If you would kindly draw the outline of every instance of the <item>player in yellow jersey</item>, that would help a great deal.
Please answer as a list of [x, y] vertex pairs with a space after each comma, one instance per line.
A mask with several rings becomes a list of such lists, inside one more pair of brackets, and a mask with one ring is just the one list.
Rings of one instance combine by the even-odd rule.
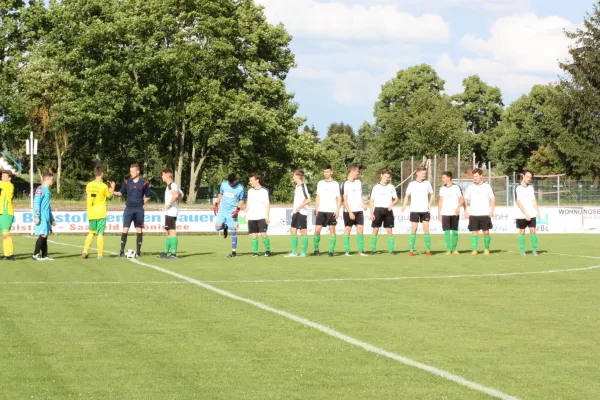
[[2, 260], [14, 261], [14, 251], [12, 239], [10, 233], [14, 217], [13, 199], [14, 195], [14, 186], [11, 182], [12, 174], [10, 170], [3, 170], [1, 174], [0, 187], [0, 229], [2, 236], [4, 257]]
[[115, 182], [109, 182], [110, 188], [103, 182], [104, 170], [102, 166], [97, 166], [94, 170], [96, 179], [86, 185], [87, 201], [87, 211], [89, 223], [89, 233], [85, 241], [84, 250], [81, 258], [87, 259], [89, 256], [89, 249], [96, 234], [98, 235], [97, 243], [99, 259], [103, 258], [104, 242], [104, 233], [107, 213], [106, 206], [106, 200], [112, 200], [115, 187]]

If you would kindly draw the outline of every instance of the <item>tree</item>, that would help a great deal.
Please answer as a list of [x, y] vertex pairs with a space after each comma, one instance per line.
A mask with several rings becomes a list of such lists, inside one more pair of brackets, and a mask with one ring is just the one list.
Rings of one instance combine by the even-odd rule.
[[318, 130], [315, 128], [314, 124], [311, 124], [311, 126], [305, 125], [303, 129], [303, 132], [312, 134], [314, 138], [314, 142], [317, 143], [321, 142], [320, 141], [320, 138]]
[[538, 150], [533, 151], [527, 163], [526, 168], [532, 171], [537, 175], [551, 175], [563, 173], [565, 169], [560, 160], [549, 146], [540, 146]]
[[339, 123], [333, 123], [329, 126], [327, 136], [322, 143], [323, 148], [329, 154], [330, 160], [335, 172], [344, 173], [350, 164], [354, 163], [358, 155], [358, 148], [354, 131], [350, 125], [341, 122]]

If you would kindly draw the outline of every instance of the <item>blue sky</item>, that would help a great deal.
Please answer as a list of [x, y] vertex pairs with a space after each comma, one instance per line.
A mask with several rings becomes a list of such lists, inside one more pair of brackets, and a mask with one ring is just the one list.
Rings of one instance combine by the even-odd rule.
[[255, 0], [264, 6], [267, 17], [271, 23], [283, 22], [294, 38], [291, 47], [296, 56], [297, 68], [292, 71], [287, 80], [288, 91], [294, 92], [300, 107], [299, 112], [324, 135], [330, 122], [343, 121], [357, 129], [363, 121], [373, 122], [373, 107], [382, 84], [392, 78], [398, 70], [420, 63], [430, 63], [446, 82], [446, 93], [460, 93], [462, 80], [469, 75], [478, 74], [487, 82], [502, 89], [505, 105], [527, 93], [533, 85], [556, 81], [561, 72], [556, 61], [566, 59], [569, 42], [564, 36], [563, 29], [575, 29], [594, 5], [592, 0], [360, 0]]

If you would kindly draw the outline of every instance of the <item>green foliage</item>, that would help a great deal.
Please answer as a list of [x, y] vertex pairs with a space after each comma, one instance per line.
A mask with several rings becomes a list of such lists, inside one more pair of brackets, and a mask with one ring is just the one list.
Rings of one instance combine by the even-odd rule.
[[543, 175], [552, 175], [564, 172], [564, 168], [561, 163], [560, 159], [555, 154], [551, 147], [547, 146], [540, 146], [538, 150], [533, 151], [527, 163], [526, 168], [534, 172], [534, 174]]
[[80, 200], [84, 198], [84, 193], [85, 191], [83, 186], [77, 181], [73, 179], [63, 179], [61, 192], [56, 194], [55, 196], [57, 199], [68, 200]]

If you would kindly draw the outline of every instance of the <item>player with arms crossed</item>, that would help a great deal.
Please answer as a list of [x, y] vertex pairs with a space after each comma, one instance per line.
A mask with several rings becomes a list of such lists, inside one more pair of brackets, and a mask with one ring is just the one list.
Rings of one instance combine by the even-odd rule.
[[377, 245], [377, 237], [379, 229], [383, 226], [386, 228], [388, 236], [388, 250], [391, 255], [394, 255], [394, 242], [393, 229], [395, 220], [393, 212], [393, 208], [399, 201], [395, 187], [390, 183], [392, 171], [383, 169], [380, 174], [380, 182], [373, 187], [370, 198], [370, 208], [373, 232], [371, 238], [371, 254], [375, 256]]
[[459, 186], [453, 183], [453, 176], [451, 171], [445, 171], [442, 175], [442, 179], [444, 184], [440, 189], [439, 193], [438, 208], [438, 220], [441, 221], [442, 227], [445, 234], [445, 242], [447, 251], [446, 255], [460, 255], [457, 250], [460, 213], [460, 209], [464, 206], [464, 199], [462, 191]]
[[329, 256], [333, 258], [336, 242], [336, 234], [335, 227], [337, 223], [337, 219], [342, 201], [339, 183], [332, 178], [333, 172], [330, 165], [326, 165], [323, 169], [324, 180], [319, 181], [317, 186], [315, 206], [316, 224], [314, 238], [314, 255], [319, 257], [320, 253], [319, 247], [321, 236], [321, 231], [324, 226], [329, 226], [330, 239], [329, 242]]
[[224, 230], [224, 238], [228, 237], [228, 231], [231, 230], [232, 251], [227, 258], [234, 258], [237, 254], [237, 243], [238, 239], [237, 235], [238, 217], [240, 211], [244, 203], [245, 197], [245, 191], [243, 186], [237, 181], [237, 177], [235, 173], [230, 173], [227, 179], [222, 182], [217, 200], [214, 207], [214, 211], [216, 216], [216, 223], [215, 227], [216, 231]]
[[490, 245], [491, 239], [488, 231], [493, 228], [492, 219], [494, 215], [495, 203], [495, 196], [491, 186], [487, 183], [483, 182], [483, 172], [480, 168], [472, 170], [474, 183], [467, 188], [465, 199], [465, 204], [468, 208], [465, 215], [469, 220], [468, 230], [472, 232], [472, 256], [478, 255], [479, 231], [483, 231], [484, 237], [484, 255], [490, 255]]
[[414, 252], [416, 240], [416, 233], [418, 228], [418, 224], [422, 223], [424, 238], [426, 249], [426, 256], [431, 256], [431, 239], [429, 231], [429, 225], [431, 217], [430, 212], [434, 197], [434, 192], [430, 182], [425, 179], [428, 170], [423, 166], [419, 166], [416, 170], [416, 180], [409, 183], [404, 200], [402, 211], [404, 213], [410, 197], [411, 202], [410, 207], [410, 221], [412, 225], [409, 243], [409, 257], [415, 256]]
[[249, 233], [252, 238], [252, 246], [254, 258], [259, 256], [259, 252], [258, 233], [262, 236], [264, 247], [265, 245], [265, 257], [271, 257], [270, 239], [267, 234], [268, 226], [270, 222], [270, 202], [269, 193], [267, 189], [261, 186], [261, 176], [257, 173], [249, 174], [249, 183], [251, 187], [248, 191], [247, 198], [246, 208]]
[[165, 228], [167, 236], [165, 244], [164, 252], [158, 255], [157, 258], [176, 259], [177, 257], [178, 239], [176, 230], [177, 226], [177, 221], [179, 201], [183, 200], [183, 193], [178, 185], [173, 180], [173, 169], [167, 168], [162, 170], [161, 179], [167, 185], [165, 191]]
[[137, 257], [141, 257], [141, 249], [143, 238], [144, 210], [144, 206], [150, 199], [150, 192], [149, 183], [144, 179], [140, 177], [140, 169], [139, 164], [133, 164], [130, 168], [130, 178], [123, 183], [119, 191], [114, 193], [115, 196], [120, 197], [127, 193], [126, 205], [123, 216], [123, 229], [121, 237], [121, 245], [119, 257], [125, 257], [125, 248], [130, 227], [133, 221], [137, 234], [137, 248], [136, 253]]
[[[290, 231], [292, 244], [292, 252], [285, 256], [288, 257], [305, 257], [308, 249], [307, 222], [308, 206], [311, 202], [311, 198], [307, 187], [304, 181], [305, 172], [299, 169], [293, 173], [293, 180], [296, 184], [293, 203], [293, 211]], [[298, 230], [302, 238], [302, 245], [301, 252], [298, 256]]]
[[87, 211], [89, 223], [89, 232], [84, 244], [82, 258], [87, 259], [89, 256], [89, 249], [93, 241], [95, 235], [98, 235], [97, 242], [98, 252], [97, 256], [99, 260], [103, 258], [104, 244], [104, 234], [106, 223], [107, 210], [106, 207], [106, 200], [112, 200], [115, 187], [115, 182], [109, 182], [110, 188], [103, 182], [104, 170], [102, 166], [96, 166], [94, 170], [95, 180], [88, 183], [86, 187], [87, 201]]
[[15, 261], [13, 242], [10, 233], [14, 218], [14, 209], [13, 204], [14, 190], [14, 186], [11, 181], [12, 173], [10, 170], [2, 170], [0, 184], [0, 229], [2, 236], [4, 258], [1, 260], [11, 261]]
[[39, 261], [54, 261], [48, 255], [48, 247], [47, 242], [48, 236], [51, 232], [51, 227], [56, 225], [51, 208], [51, 194], [50, 189], [53, 184], [53, 173], [47, 172], [42, 175], [42, 185], [37, 188], [35, 192], [34, 203], [34, 211], [33, 209], [35, 228], [35, 236], [38, 236], [34, 249], [33, 259]]
[[364, 215], [363, 211], [366, 210], [362, 193], [362, 185], [361, 181], [357, 179], [360, 173], [360, 168], [356, 165], [351, 165], [348, 169], [348, 177], [341, 187], [341, 194], [343, 199], [344, 211], [343, 215], [345, 227], [344, 238], [344, 247], [346, 256], [351, 256], [350, 251], [350, 235], [353, 226], [356, 226], [358, 247], [358, 254], [361, 256], [367, 256], [364, 252]]
[[521, 255], [526, 255], [525, 248], [525, 230], [529, 228], [533, 255], [537, 257], [538, 241], [536, 230], [536, 216], [540, 219], [540, 213], [537, 201], [535, 195], [534, 187], [530, 184], [534, 174], [530, 170], [525, 170], [522, 175], [522, 181], [515, 189], [514, 194], [516, 213], [516, 226], [519, 231], [519, 243]]

